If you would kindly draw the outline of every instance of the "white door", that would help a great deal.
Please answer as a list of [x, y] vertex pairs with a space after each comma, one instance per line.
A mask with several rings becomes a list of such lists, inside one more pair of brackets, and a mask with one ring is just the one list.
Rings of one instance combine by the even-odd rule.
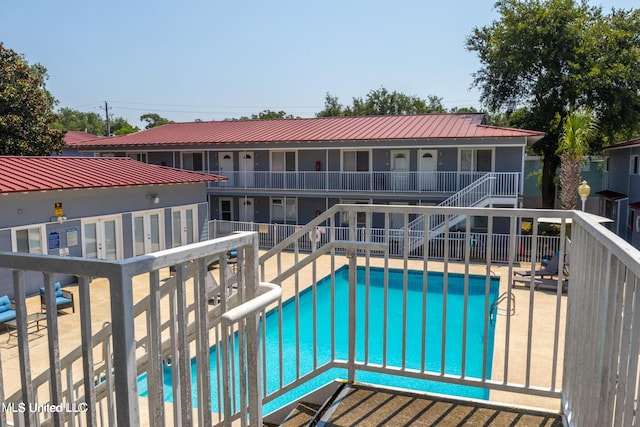
[[83, 256], [87, 258], [107, 259], [113, 260], [122, 258], [121, 228], [120, 217], [111, 217], [82, 221]]
[[254, 174], [254, 156], [253, 152], [242, 152], [238, 154], [240, 158], [239, 165], [239, 171], [240, 185], [244, 187], [253, 187], [255, 183]]
[[225, 184], [224, 182], [220, 184], [231, 187], [235, 186], [234, 185], [234, 175], [233, 152], [218, 152], [219, 169], [220, 175], [225, 176], [229, 179]]
[[409, 156], [410, 154], [408, 150], [394, 151], [396, 150], [390, 152], [391, 158], [391, 166], [393, 190], [400, 191], [405, 191], [409, 189], [410, 179], [409, 166]]
[[153, 211], [135, 215], [133, 216], [134, 256], [142, 255], [164, 249], [164, 242], [161, 224], [164, 224], [162, 211]]
[[195, 207], [188, 207], [186, 208], [176, 208], [172, 209], [172, 229], [173, 247], [176, 247], [197, 242], [196, 228], [197, 220]]
[[420, 176], [421, 190], [432, 191], [437, 189], [437, 150], [422, 150], [420, 153]]
[[239, 220], [243, 222], [254, 222], [254, 198], [244, 198], [239, 201], [240, 205]]

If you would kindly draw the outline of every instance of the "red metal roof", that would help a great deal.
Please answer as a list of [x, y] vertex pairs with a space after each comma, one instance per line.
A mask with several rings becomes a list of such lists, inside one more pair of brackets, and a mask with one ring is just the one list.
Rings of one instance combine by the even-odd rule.
[[75, 131], [67, 131], [64, 139], [67, 144], [87, 141], [102, 138], [96, 135], [85, 132]]
[[640, 138], [635, 138], [637, 139], [633, 139], [620, 142], [610, 146], [602, 148], [605, 150], [608, 150], [622, 148], [638, 146], [640, 146]]
[[171, 123], [132, 134], [72, 144], [69, 146], [81, 149], [130, 146], [196, 144], [219, 144], [253, 142], [257, 143], [264, 142], [357, 141], [368, 140], [441, 139], [462, 138], [503, 138], [516, 137], [537, 140], [545, 135], [541, 132], [483, 125], [484, 114], [433, 114], [422, 115], [372, 116], [266, 120]]
[[5, 193], [73, 189], [145, 185], [190, 183], [227, 180], [226, 177], [210, 174], [147, 164], [123, 157], [104, 157], [100, 158], [86, 157], [38, 157], [0, 156], [0, 193]]

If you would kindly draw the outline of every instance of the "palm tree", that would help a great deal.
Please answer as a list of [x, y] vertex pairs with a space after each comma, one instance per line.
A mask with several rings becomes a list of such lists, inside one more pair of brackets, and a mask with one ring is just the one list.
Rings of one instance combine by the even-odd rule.
[[578, 186], [580, 185], [581, 171], [581, 164], [583, 156], [588, 153], [591, 140], [597, 135], [598, 131], [597, 121], [589, 110], [579, 110], [568, 115], [563, 124], [562, 132], [559, 141], [557, 153], [560, 155], [561, 164], [560, 169], [561, 209], [575, 209], [578, 198], [577, 193]]

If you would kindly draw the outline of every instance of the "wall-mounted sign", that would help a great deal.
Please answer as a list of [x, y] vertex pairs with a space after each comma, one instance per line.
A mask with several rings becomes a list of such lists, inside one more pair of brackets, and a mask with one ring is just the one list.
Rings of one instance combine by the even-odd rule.
[[49, 250], [58, 249], [60, 248], [60, 237], [59, 233], [54, 231], [54, 232], [49, 233], [48, 238], [48, 244]]
[[74, 246], [78, 245], [78, 232], [77, 228], [70, 228], [66, 229], [66, 234], [67, 246]]

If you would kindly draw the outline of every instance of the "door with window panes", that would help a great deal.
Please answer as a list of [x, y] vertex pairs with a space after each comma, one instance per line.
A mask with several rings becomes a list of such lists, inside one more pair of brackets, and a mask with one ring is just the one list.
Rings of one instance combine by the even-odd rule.
[[486, 173], [493, 171], [493, 150], [489, 149], [460, 149], [460, 178], [458, 190], [460, 190], [469, 185], [481, 177]]
[[163, 224], [163, 210], [148, 212], [133, 215], [134, 256], [142, 255], [164, 249], [164, 242], [161, 224]]
[[113, 260], [122, 258], [121, 237], [121, 221], [119, 216], [117, 217], [107, 217], [103, 218], [86, 220], [82, 222], [83, 256], [87, 258], [92, 258]]
[[342, 189], [349, 190], [368, 190], [370, 176], [368, 172], [370, 171], [369, 156], [369, 151], [350, 151], [343, 151], [342, 166]]
[[15, 241], [14, 250], [17, 252], [24, 253], [43, 254], [43, 246], [44, 248], [43, 239], [44, 230], [42, 226], [37, 226], [15, 230]]
[[186, 207], [184, 208], [176, 208], [172, 209], [172, 227], [173, 247], [176, 247], [193, 243], [197, 241], [197, 230], [196, 223], [197, 225], [196, 208], [194, 207]]

